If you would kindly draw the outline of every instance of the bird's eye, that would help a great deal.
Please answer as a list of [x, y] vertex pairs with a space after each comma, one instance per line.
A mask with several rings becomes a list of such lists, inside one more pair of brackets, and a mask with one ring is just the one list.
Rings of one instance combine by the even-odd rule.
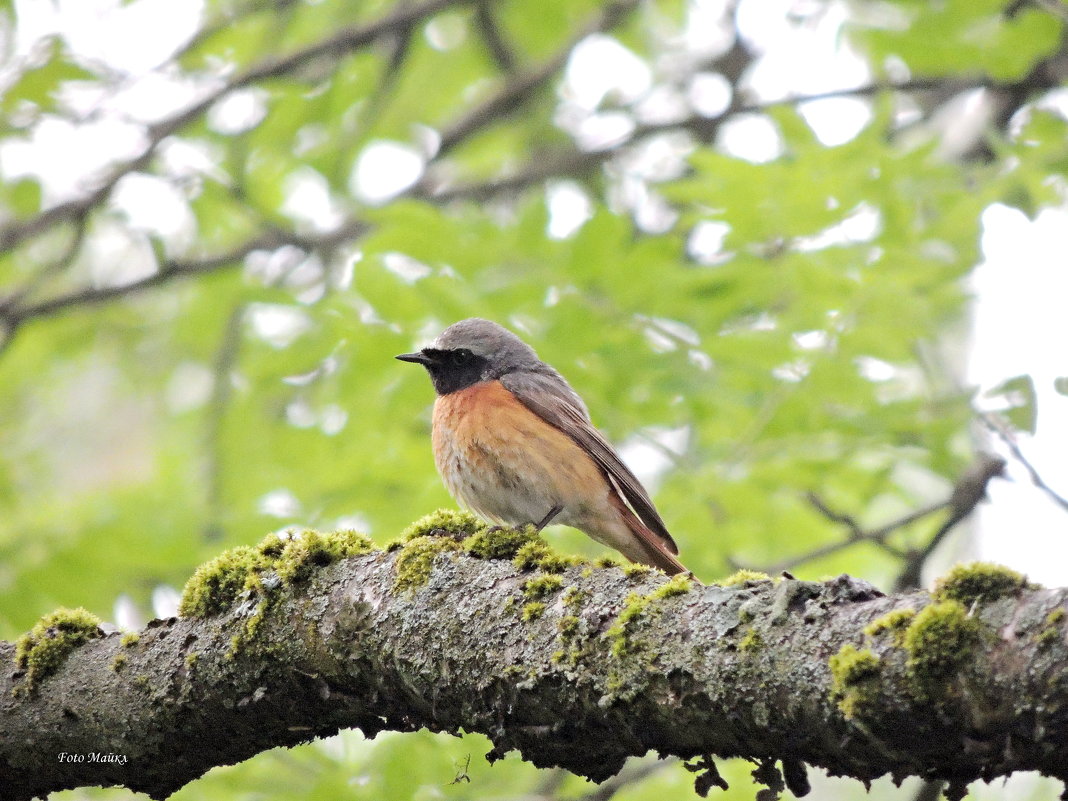
[[468, 363], [471, 359], [473, 355], [470, 350], [464, 349], [460, 349], [453, 351], [451, 359], [455, 365], [460, 366]]

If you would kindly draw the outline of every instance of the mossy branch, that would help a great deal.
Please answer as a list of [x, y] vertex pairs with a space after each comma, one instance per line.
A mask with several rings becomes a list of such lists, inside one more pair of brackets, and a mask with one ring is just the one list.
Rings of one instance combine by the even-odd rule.
[[373, 736], [384, 730], [479, 731], [494, 740], [493, 758], [513, 748], [538, 766], [560, 766], [598, 781], [609, 778], [627, 757], [651, 750], [692, 760], [704, 790], [720, 784], [711, 755], [749, 757], [768, 786], [805, 790], [804, 762], [865, 781], [887, 774], [945, 780], [958, 795], [966, 783], [1028, 769], [1068, 779], [1068, 590], [1040, 590], [1014, 574], [987, 566], [958, 570], [940, 583], [934, 595], [918, 592], [889, 597], [848, 576], [821, 583], [742, 577], [729, 585], [703, 586], [649, 572], [604, 568], [556, 556], [531, 532], [491, 532], [461, 516], [437, 515], [382, 551], [349, 532], [266, 541], [204, 566], [186, 592], [186, 618], [153, 621], [137, 637], [102, 634], [91, 621], [72, 626], [57, 612], [18, 646], [0, 642], [0, 785], [12, 801], [84, 785], [122, 785], [162, 798], [213, 767], [354, 726]]

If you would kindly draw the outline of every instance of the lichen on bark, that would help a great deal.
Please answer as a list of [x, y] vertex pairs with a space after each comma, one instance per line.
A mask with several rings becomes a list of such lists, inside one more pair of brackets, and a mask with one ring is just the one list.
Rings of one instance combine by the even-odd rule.
[[[745, 756], [758, 761], [762, 775], [802, 787], [805, 762], [866, 781], [887, 773], [964, 782], [1032, 769], [1063, 779], [1068, 771], [1068, 591], [1038, 589], [1012, 582], [997, 593], [984, 584], [971, 604], [918, 592], [887, 598], [864, 582], [844, 577], [822, 582], [746, 577], [732, 586], [687, 586], [686, 580], [562, 558], [536, 537], [464, 544], [477, 534], [461, 516], [452, 531], [425, 524], [391, 550], [364, 549], [363, 541], [347, 537], [339, 551], [311, 537], [298, 546], [269, 542], [229, 572], [212, 567], [204, 615], [152, 622], [134, 639], [116, 634], [91, 638], [70, 651], [50, 676], [38, 676], [39, 693], [11, 696], [26, 672], [0, 673], [0, 782], [13, 800], [84, 784], [121, 784], [158, 796], [167, 795], [212, 766], [355, 726], [371, 736], [381, 730], [484, 731], [494, 742], [493, 756], [515, 749], [537, 766], [559, 766], [599, 781], [617, 771], [627, 757], [651, 750], [682, 757]], [[39, 756], [76, 745], [99, 750], [123, 748], [137, 771], [113, 765], [57, 766]], [[396, 585], [405, 548], [418, 541], [446, 542], [409, 586]], [[15, 646], [0, 642], [0, 659], [15, 660]], [[293, 561], [278, 562], [288, 547]]]

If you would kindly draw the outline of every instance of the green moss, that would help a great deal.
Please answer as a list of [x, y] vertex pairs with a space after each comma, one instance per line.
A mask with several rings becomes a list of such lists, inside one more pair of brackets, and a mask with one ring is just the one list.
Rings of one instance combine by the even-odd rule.
[[767, 573], [745, 569], [739, 569], [734, 573], [721, 581], [715, 582], [721, 586], [734, 586], [743, 584], [750, 581], [768, 581], [773, 580]]
[[256, 636], [262, 626], [268, 612], [271, 606], [271, 602], [269, 598], [262, 598], [257, 604], [254, 612], [245, 620], [244, 635], [243, 640], [249, 640]]
[[640, 563], [629, 563], [622, 566], [622, 570], [626, 576], [630, 577], [643, 576], [653, 572], [653, 568], [647, 565]]
[[878, 681], [881, 665], [879, 658], [869, 649], [858, 650], [853, 644], [846, 644], [828, 660], [832, 678], [832, 692], [838, 700], [838, 707], [847, 718], [853, 718], [872, 705], [874, 693], [878, 691]]
[[399, 553], [396, 559], [396, 577], [394, 581], [394, 589], [413, 592], [428, 582], [435, 558], [441, 553], [450, 551], [455, 552], [461, 550], [461, 545], [456, 540], [439, 536], [422, 536], [409, 541]]
[[41, 618], [30, 631], [22, 635], [16, 642], [15, 659], [17, 666], [26, 670], [26, 683], [23, 689], [27, 692], [33, 689], [39, 682], [55, 672], [64, 662], [72, 650], [90, 640], [101, 636], [100, 619], [83, 608], [72, 609], [60, 608]]
[[315, 568], [327, 566], [345, 558], [366, 554], [376, 549], [367, 536], [353, 530], [344, 530], [326, 534], [311, 530], [305, 530], [285, 541], [281, 550], [275, 558], [273, 566], [279, 578], [286, 583], [293, 583], [306, 579]]
[[686, 574], [676, 574], [648, 595], [653, 601], [686, 594], [693, 588], [693, 582]]
[[575, 610], [580, 609], [586, 596], [586, 592], [577, 586], [570, 586], [563, 593], [561, 600], [565, 608]]
[[621, 567], [621, 562], [617, 559], [609, 555], [605, 555], [595, 559], [593, 564], [597, 567], [604, 568]]
[[410, 524], [400, 535], [400, 541], [405, 542], [426, 536], [440, 535], [441, 532], [454, 534], [456, 539], [461, 539], [472, 536], [483, 531], [489, 526], [469, 512], [449, 509], [439, 509], [434, 512], [424, 516]]
[[901, 647], [904, 643], [904, 637], [907, 629], [916, 615], [916, 611], [911, 608], [895, 609], [871, 622], [865, 627], [864, 632], [867, 636], [875, 637], [887, 632], [892, 634], [894, 644]]
[[538, 569], [540, 560], [545, 557], [553, 553], [550, 547], [544, 542], [540, 540], [536, 540], [525, 544], [518, 550], [513, 559], [513, 564], [517, 569], [525, 571]]
[[185, 661], [188, 668], [191, 670], [195, 667], [197, 663], [200, 655], [196, 652], [190, 652], [186, 657]]
[[239, 594], [245, 587], [250, 575], [266, 564], [265, 556], [257, 549], [247, 546], [238, 546], [199, 566], [184, 587], [178, 610], [181, 616], [200, 618], [218, 614], [230, 607]]
[[262, 578], [265, 573], [272, 572], [286, 585], [305, 580], [315, 568], [325, 566], [344, 558], [370, 552], [375, 549], [368, 537], [351, 530], [344, 530], [327, 534], [306, 530], [289, 537], [270, 534], [255, 547], [241, 546], [228, 550], [200, 566], [186, 583], [179, 606], [179, 613], [186, 617], [207, 617], [226, 611], [243, 592], [265, 593]]
[[1004, 597], [1018, 595], [1023, 589], [1037, 589], [1038, 585], [1030, 583], [1025, 576], [1011, 569], [995, 564], [976, 562], [968, 564], [955, 566], [949, 573], [937, 580], [932, 595], [937, 601], [957, 601], [967, 606], [979, 601], [988, 602]]
[[1047, 614], [1045, 618], [1042, 630], [1033, 637], [1034, 641], [1041, 647], [1047, 647], [1064, 638], [1061, 630], [1061, 626], [1066, 616], [1065, 609], [1058, 607]]
[[569, 567], [587, 564], [586, 560], [576, 556], [567, 556], [556, 553], [547, 543], [540, 539], [535, 539], [523, 545], [514, 555], [513, 564], [517, 569], [526, 571], [533, 570], [540, 570], [547, 573], [561, 573]]
[[567, 640], [573, 637], [577, 633], [580, 623], [579, 617], [572, 615], [566, 615], [561, 617], [557, 624], [558, 631], [563, 639]]
[[750, 652], [758, 650], [763, 647], [763, 639], [761, 633], [754, 628], [750, 628], [746, 633], [740, 642], [738, 648], [744, 652]]
[[972, 661], [974, 649], [979, 643], [981, 627], [978, 621], [968, 615], [968, 610], [958, 600], [947, 600], [931, 604], [918, 613], [904, 635], [903, 644], [908, 654], [906, 668], [913, 682], [914, 693], [918, 699], [931, 699], [945, 696], [945, 684], [963, 667]]
[[614, 624], [604, 633], [611, 643], [610, 649], [613, 656], [620, 658], [632, 650], [632, 635], [643, 617], [659, 612], [660, 601], [689, 592], [693, 585], [690, 579], [682, 574], [678, 574], [662, 584], [654, 590], [646, 595], [631, 593], [627, 596], [623, 607]]
[[119, 672], [124, 667], [127, 661], [127, 655], [120, 651], [115, 656], [112, 661], [110, 667], [112, 671]]
[[131, 647], [139, 642], [140, 638], [139, 634], [132, 632], [124, 633], [120, 640], [120, 645], [125, 648]]
[[463, 549], [473, 556], [484, 559], [513, 559], [524, 546], [538, 540], [538, 535], [532, 526], [527, 526], [521, 529], [502, 528], [498, 529], [484, 529], [479, 531], [463, 540]]
[[532, 622], [542, 617], [546, 609], [546, 604], [538, 601], [530, 601], [523, 608], [521, 618], [523, 622]]
[[536, 600], [544, 598], [560, 590], [563, 584], [563, 580], [557, 575], [543, 575], [527, 580], [523, 586], [523, 596], [529, 600]]

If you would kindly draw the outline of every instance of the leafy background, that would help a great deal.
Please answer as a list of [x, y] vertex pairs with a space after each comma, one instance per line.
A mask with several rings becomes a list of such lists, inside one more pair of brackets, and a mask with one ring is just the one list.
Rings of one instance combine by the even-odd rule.
[[[1064, 5], [1048, 2], [881, 2], [733, 3], [558, 0], [495, 2], [210, 1], [171, 3], [172, 32], [161, 2], [56, 3], [1, 5], [0, 215], [0, 635], [12, 639], [55, 605], [84, 606], [129, 628], [170, 610], [185, 579], [204, 558], [286, 526], [356, 526], [385, 541], [416, 516], [451, 502], [434, 472], [429, 446], [430, 386], [421, 371], [393, 360], [456, 319], [479, 314], [513, 327], [581, 391], [599, 425], [646, 478], [689, 566], [707, 581], [744, 566], [789, 565], [799, 578], [849, 572], [888, 588], [943, 520], [936, 515], [890, 535], [798, 562], [815, 548], [846, 545], [845, 532], [807, 499], [808, 494], [872, 527], [944, 498], [977, 452], [972, 393], [961, 377], [969, 273], [980, 258], [981, 214], [996, 203], [1033, 215], [1065, 202]], [[210, 773], [175, 799], [692, 798], [691, 775], [677, 765], [636, 761], [605, 789], [510, 758], [489, 767], [481, 736], [385, 735], [370, 743], [354, 732]], [[974, 797], [1055, 797], [1054, 786], [1025, 778], [1004, 789], [974, 786]], [[1025, 378], [1002, 392], [1011, 423], [1025, 430], [1032, 415]], [[730, 762], [726, 798], [752, 798], [748, 764]], [[599, 547], [572, 531], [550, 532], [559, 547], [596, 554]], [[859, 783], [818, 778], [815, 792], [860, 798]], [[875, 794], [899, 799], [931, 791], [913, 780], [900, 789], [878, 782]], [[812, 64], [822, 58], [843, 71], [813, 89]], [[127, 799], [126, 790], [80, 790], [54, 798]], [[859, 118], [859, 123], [817, 124], [819, 110]], [[135, 54], [139, 36], [171, 44]]]

